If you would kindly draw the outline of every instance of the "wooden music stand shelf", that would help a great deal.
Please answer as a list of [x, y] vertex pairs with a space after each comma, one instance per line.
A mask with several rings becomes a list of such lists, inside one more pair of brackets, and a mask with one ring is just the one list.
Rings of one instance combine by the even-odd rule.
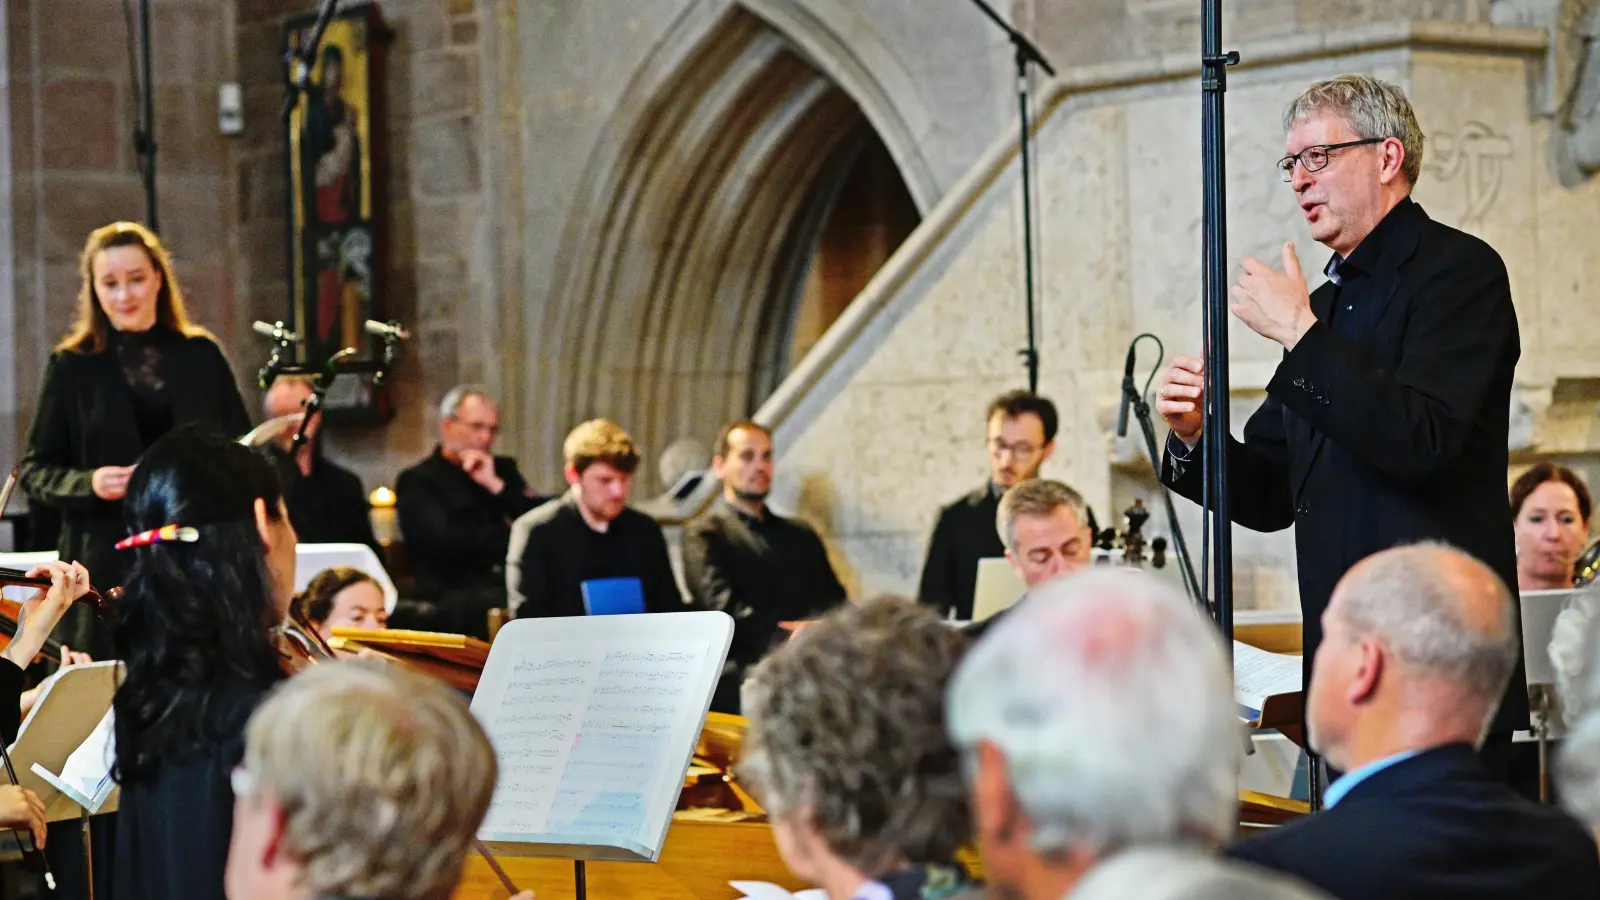
[[440, 679], [458, 689], [469, 692], [475, 691], [489, 654], [490, 645], [478, 639], [458, 634], [388, 629], [373, 630], [335, 627], [330, 645], [335, 649], [356, 652], [366, 649]]

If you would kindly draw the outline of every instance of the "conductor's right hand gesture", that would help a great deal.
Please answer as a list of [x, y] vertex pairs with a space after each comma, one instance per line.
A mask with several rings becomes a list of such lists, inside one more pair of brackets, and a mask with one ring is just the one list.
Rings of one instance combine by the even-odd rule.
[[1188, 447], [1193, 448], [1201, 436], [1203, 429], [1204, 370], [1202, 360], [1186, 356], [1176, 356], [1162, 377], [1156, 391], [1156, 408], [1174, 435]]

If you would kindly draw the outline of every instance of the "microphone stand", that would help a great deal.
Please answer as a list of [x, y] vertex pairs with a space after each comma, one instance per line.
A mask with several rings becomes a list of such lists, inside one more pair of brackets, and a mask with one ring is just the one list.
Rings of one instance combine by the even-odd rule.
[[1019, 352], [1027, 369], [1029, 390], [1036, 393], [1038, 389], [1039, 357], [1036, 340], [1034, 258], [1034, 212], [1032, 206], [1031, 135], [1028, 66], [1035, 63], [1053, 78], [1057, 73], [1035, 45], [1000, 16], [986, 0], [973, 0], [976, 6], [1005, 33], [1014, 46], [1020, 129], [1020, 158], [1022, 174], [1025, 295], [1027, 346]]
[[[293, 176], [296, 162], [288, 139], [293, 113], [309, 86], [310, 76], [323, 35], [337, 8], [339, 0], [325, 0], [307, 39], [297, 52], [290, 51], [285, 57], [285, 97], [280, 112], [285, 138], [285, 183], [292, 186], [286, 194], [285, 227], [287, 256], [286, 263], [286, 293], [291, 316], [298, 316], [296, 300], [299, 292], [297, 258], [303, 255], [304, 247], [297, 239], [295, 216], [297, 196]], [[298, 322], [297, 327], [309, 341], [311, 332], [309, 322]], [[301, 266], [310, 265], [308, 260], [300, 259]], [[309, 173], [302, 173], [302, 178], [311, 177]]]
[[[1178, 557], [1185, 588], [1191, 600], [1205, 603], [1169, 489], [1159, 481], [1161, 460], [1149, 405], [1145, 399], [1150, 387], [1164, 360], [1164, 346], [1157, 335], [1146, 333], [1136, 336], [1128, 349], [1127, 364], [1122, 384], [1123, 400], [1117, 430], [1118, 438], [1126, 436], [1126, 412], [1130, 407], [1139, 420], [1149, 458], [1156, 470], [1175, 552]], [[1158, 350], [1158, 359], [1142, 392], [1136, 388], [1132, 374], [1137, 343], [1147, 338], [1155, 342]]]
[[1205, 388], [1203, 469], [1205, 485], [1202, 508], [1210, 527], [1209, 542], [1202, 541], [1211, 558], [1211, 609], [1230, 651], [1233, 632], [1233, 586], [1227, 466], [1230, 436], [1229, 413], [1228, 341], [1229, 315], [1225, 191], [1224, 97], [1227, 67], [1239, 62], [1237, 50], [1224, 53], [1221, 48], [1222, 17], [1221, 0], [1202, 0], [1202, 82], [1203, 300]]

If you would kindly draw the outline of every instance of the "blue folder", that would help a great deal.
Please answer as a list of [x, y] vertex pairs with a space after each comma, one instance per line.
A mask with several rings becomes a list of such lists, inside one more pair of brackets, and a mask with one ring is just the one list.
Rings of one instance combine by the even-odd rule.
[[644, 614], [646, 610], [641, 580], [635, 577], [615, 578], [585, 580], [581, 585], [585, 609], [588, 615], [609, 615]]

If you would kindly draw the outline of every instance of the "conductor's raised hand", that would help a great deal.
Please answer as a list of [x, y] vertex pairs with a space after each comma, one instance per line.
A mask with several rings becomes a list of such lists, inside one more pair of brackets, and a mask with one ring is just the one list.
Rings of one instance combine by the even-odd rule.
[[1285, 242], [1282, 253], [1284, 271], [1280, 272], [1254, 257], [1246, 257], [1241, 263], [1243, 272], [1238, 282], [1229, 292], [1233, 299], [1232, 312], [1256, 333], [1283, 346], [1285, 350], [1291, 350], [1317, 320], [1311, 310], [1309, 294], [1293, 242]]
[[1191, 448], [1199, 441], [1203, 427], [1204, 367], [1200, 359], [1181, 355], [1175, 357], [1162, 376], [1156, 390], [1156, 408], [1174, 435]]

